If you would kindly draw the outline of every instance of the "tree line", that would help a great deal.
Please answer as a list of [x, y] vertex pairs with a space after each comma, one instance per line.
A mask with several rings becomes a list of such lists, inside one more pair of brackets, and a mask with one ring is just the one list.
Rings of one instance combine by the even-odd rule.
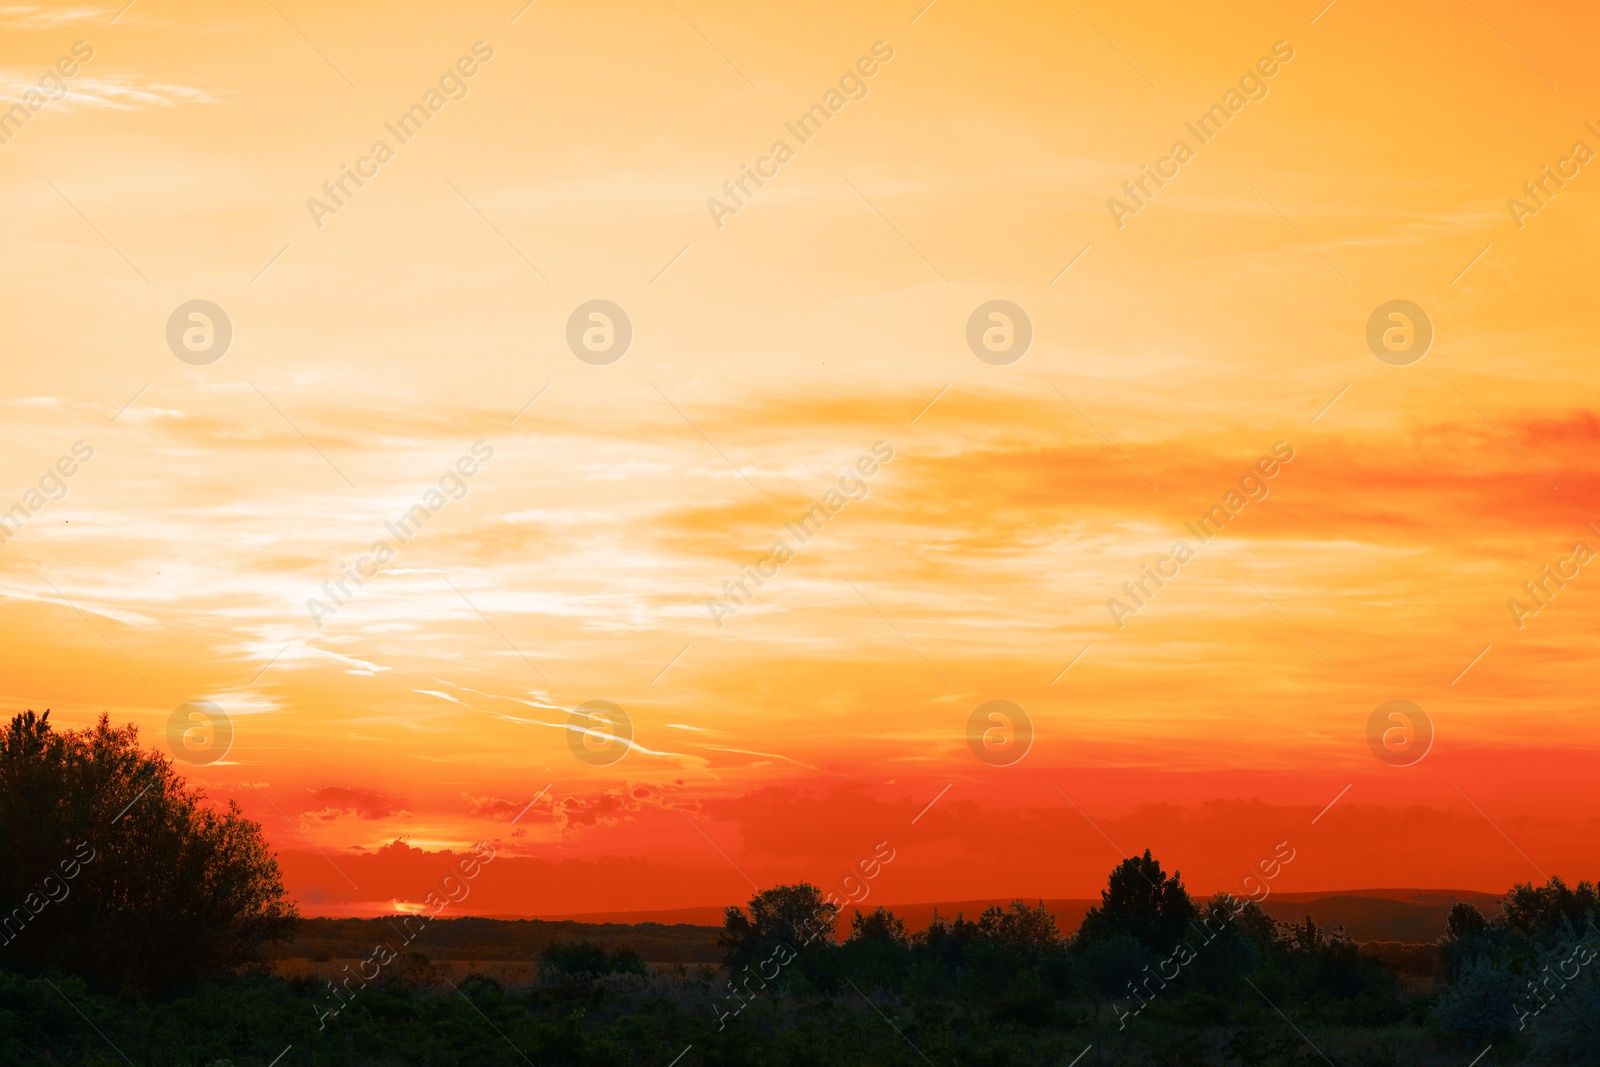
[[[1431, 982], [1413, 982], [1339, 928], [1275, 921], [1256, 904], [1224, 893], [1199, 901], [1148, 851], [1116, 864], [1097, 903], [1069, 936], [1042, 902], [989, 907], [975, 917], [939, 915], [917, 932], [887, 908], [854, 912], [843, 937], [834, 934], [842, 915], [819, 888], [804, 882], [760, 891], [743, 907], [728, 907], [720, 932], [721, 969], [653, 966], [631, 945], [556, 942], [537, 954], [532, 988], [512, 991], [481, 975], [453, 983], [421, 953], [407, 952], [344, 1007], [336, 1034], [317, 1031], [319, 980], [273, 977], [267, 950], [292, 936], [298, 919], [258, 825], [187, 786], [166, 758], [140, 748], [134, 726], [58, 730], [31, 710], [0, 726], [0, 1042], [18, 1063], [113, 1063], [102, 1043], [144, 1050], [136, 1062], [175, 1065], [267, 1063], [293, 1041], [304, 1064], [514, 1063], [533, 1053], [561, 1063], [628, 1063], [693, 1044], [697, 1063], [802, 1062], [1065, 1063], [1090, 1043], [1095, 1062], [1257, 1065], [1320, 1063], [1327, 1054], [1308, 1034], [1361, 1050], [1360, 1064], [1466, 1062], [1485, 1049], [1483, 1063], [1600, 1064], [1600, 895], [1591, 883], [1516, 884], [1493, 914], [1456, 904], [1433, 951], [1438, 969]], [[1410, 1040], [1445, 1058], [1397, 1057], [1394, 1045]]]

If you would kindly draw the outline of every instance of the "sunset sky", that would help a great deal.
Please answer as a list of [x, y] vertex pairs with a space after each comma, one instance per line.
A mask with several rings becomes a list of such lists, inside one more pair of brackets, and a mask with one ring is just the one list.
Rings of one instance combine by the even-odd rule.
[[[1149, 848], [1197, 892], [1232, 889], [1283, 840], [1297, 851], [1273, 886], [1288, 891], [1416, 887], [1490, 890], [1600, 869], [1595, 652], [1600, 620], [1600, 542], [1594, 252], [1600, 224], [1600, 11], [1585, 3], [1469, 0], [1208, 4], [922, 2], [775, 6], [706, 1], [436, 3], [79, 1], [1, 6], [0, 125], [1, 359], [0, 700], [76, 727], [107, 713], [166, 754], [174, 708], [211, 701], [232, 727], [226, 755], [179, 769], [262, 824], [304, 914], [366, 914], [415, 906], [473, 841], [497, 848], [464, 912], [550, 915], [732, 904], [769, 885], [806, 879], [830, 889], [887, 841], [871, 903], [1094, 895], [1119, 856]], [[969, 317], [993, 299], [1024, 309], [1033, 338], [1020, 360], [987, 362], [968, 347]], [[1368, 318], [1396, 299], [1422, 308], [1434, 334], [1420, 360], [1381, 360], [1368, 345]], [[624, 309], [633, 335], [620, 360], [585, 361], [568, 346], [569, 317], [595, 299]], [[179, 359], [167, 338], [175, 308], [200, 299], [224, 310], [233, 335], [220, 359]], [[1011, 765], [968, 745], [969, 716], [993, 699], [1024, 709], [1032, 745]], [[1373, 750], [1368, 721], [1393, 699], [1422, 708], [1434, 740], [1417, 763]], [[624, 709], [633, 741], [585, 749], [568, 716], [596, 699]], [[1108, 608], [1183, 540], [1193, 552], [1135, 614]], [[822, 529], [803, 545], [786, 527], [866, 467]], [[339, 604], [326, 588], [382, 541], [394, 552]], [[735, 613], [708, 608], [758, 564], [770, 574]], [[1209, 542], [1185, 525], [1252, 494]], [[433, 513], [402, 542], [389, 528], [418, 504]], [[1216, 104], [1230, 117], [1207, 141], [1190, 130]], [[804, 141], [790, 128], [816, 104], [830, 117]], [[417, 103], [428, 121], [402, 139], [391, 127]]]

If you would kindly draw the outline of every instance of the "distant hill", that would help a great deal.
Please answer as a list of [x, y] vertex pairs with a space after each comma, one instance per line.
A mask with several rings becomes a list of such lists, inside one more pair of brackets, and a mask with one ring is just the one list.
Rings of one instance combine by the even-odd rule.
[[1271, 916], [1282, 921], [1299, 921], [1308, 915], [1320, 926], [1342, 925], [1351, 937], [1359, 941], [1387, 941], [1420, 944], [1434, 942], [1443, 934], [1448, 913], [1456, 902], [1471, 903], [1488, 916], [1498, 911], [1503, 898], [1498, 895], [1470, 891], [1414, 890], [1385, 890], [1379, 889], [1332, 893], [1295, 893], [1275, 894], [1264, 901], [1263, 908]]
[[[435, 960], [511, 961], [532, 962], [552, 942], [584, 939], [607, 945], [631, 944], [651, 963], [715, 964], [721, 960], [716, 941], [724, 909], [709, 906], [651, 912], [601, 913], [557, 918], [473, 917], [439, 919], [430, 923], [402, 951], [417, 951]], [[1456, 902], [1470, 902], [1488, 915], [1498, 910], [1501, 896], [1473, 891], [1395, 889], [1272, 894], [1262, 907], [1280, 921], [1299, 921], [1308, 915], [1320, 926], [1342, 926], [1355, 941], [1432, 945], [1442, 935], [1449, 910]], [[275, 950], [282, 959], [326, 960], [365, 957], [380, 942], [399, 948], [404, 938], [398, 915], [378, 918], [314, 918], [303, 920], [294, 941]], [[926, 929], [936, 912], [951, 920], [960, 913], [973, 920], [986, 908], [1009, 900], [975, 899], [886, 905], [913, 930]], [[1045, 898], [1043, 904], [1056, 915], [1063, 936], [1074, 932], [1095, 900], [1080, 898]], [[842, 914], [836, 931], [841, 938], [847, 935], [854, 906]], [[876, 908], [876, 902], [867, 902], [860, 910]]]
[[[1503, 896], [1466, 890], [1372, 889], [1271, 894], [1263, 906], [1270, 916], [1283, 921], [1299, 921], [1308, 915], [1320, 926], [1342, 925], [1354, 940], [1429, 944], [1441, 937], [1449, 910], [1457, 902], [1469, 902], [1489, 916], [1498, 910]], [[650, 912], [622, 912], [559, 916], [563, 919], [591, 923], [676, 923], [710, 926], [721, 925], [723, 908], [710, 906]], [[935, 911], [949, 920], [962, 913], [970, 921], [991, 905], [1007, 905], [1012, 897], [885, 905], [915, 931], [928, 927]], [[1056, 915], [1063, 935], [1073, 934], [1090, 907], [1099, 903], [1098, 898], [1045, 898], [1043, 904]], [[837, 933], [846, 935], [855, 905], [842, 912]], [[870, 900], [859, 906], [863, 912], [873, 910], [879, 902]], [[1030, 905], [1038, 898], [1028, 897]]]
[[409, 943], [399, 915], [381, 918], [312, 918], [302, 920], [294, 940], [276, 948], [272, 955], [280, 959], [324, 960], [366, 958], [378, 944], [385, 944], [400, 953], [419, 952], [432, 960], [507, 961], [532, 962], [552, 942], [586, 940], [609, 946], [631, 944], [649, 963], [717, 964], [722, 959], [715, 942], [721, 926], [646, 923], [626, 924], [469, 917], [436, 919], [422, 926]]

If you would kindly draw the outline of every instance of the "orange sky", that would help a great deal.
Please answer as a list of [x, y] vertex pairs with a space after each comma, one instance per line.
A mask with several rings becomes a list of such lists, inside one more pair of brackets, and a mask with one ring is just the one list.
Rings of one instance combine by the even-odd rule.
[[[734, 903], [758, 887], [805, 877], [831, 887], [887, 840], [875, 901], [1092, 895], [1119, 854], [1149, 847], [1199, 891], [1230, 888], [1286, 839], [1297, 851], [1274, 885], [1288, 891], [1386, 886], [1503, 889], [1513, 880], [1592, 877], [1599, 862], [1593, 665], [1600, 583], [1573, 547], [1600, 548], [1593, 312], [1600, 106], [1591, 52], [1600, 16], [1581, 3], [1181, 4], [823, 4], [782, 10], [713, 1], [266, 4], [0, 5], [0, 157], [4, 339], [0, 471], [0, 697], [77, 726], [105, 711], [165, 750], [175, 707], [208, 700], [228, 717], [232, 747], [188, 777], [261, 821], [307, 914], [388, 910], [425, 897], [455, 851], [485, 838], [499, 849], [464, 911], [546, 914]], [[1032, 747], [1007, 767], [981, 761], [966, 740], [973, 709], [998, 699], [1025, 710]], [[1434, 333], [1421, 359], [1381, 361], [1368, 346], [1368, 317], [1395, 299], [1422, 307]], [[593, 299], [622, 307], [633, 334], [621, 359], [583, 361], [568, 347], [568, 318]], [[967, 346], [969, 317], [992, 299], [1021, 306], [1033, 330], [1021, 359], [985, 361]], [[1423, 708], [1434, 738], [1419, 763], [1374, 753], [1368, 720], [1391, 699]], [[168, 319], [194, 299], [221, 307], [233, 333], [224, 355], [177, 358]], [[586, 751], [568, 716], [595, 699], [624, 709], [633, 741]], [[1188, 531], [1277, 446], [1281, 461], [1212, 541]], [[867, 469], [819, 532], [803, 546], [788, 531], [850, 471]], [[1134, 615], [1125, 589], [1182, 541], [1194, 551]], [[325, 588], [383, 539], [394, 556], [337, 599]], [[1522, 587], [1547, 565], [1578, 571], [1538, 612]], [[735, 613], [707, 606], [756, 566], [770, 575]], [[389, 527], [419, 503], [434, 513], [402, 543]], [[1233, 112], [1203, 143], [1190, 128], [1217, 103]], [[830, 117], [802, 142], [791, 127], [817, 103]], [[390, 126], [420, 102], [428, 122], [400, 137]]]

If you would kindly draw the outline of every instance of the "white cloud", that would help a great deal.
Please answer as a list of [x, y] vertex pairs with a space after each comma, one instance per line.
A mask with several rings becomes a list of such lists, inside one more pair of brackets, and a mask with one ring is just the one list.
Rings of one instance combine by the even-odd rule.
[[7, 5], [0, 8], [0, 23], [19, 29], [52, 29], [83, 22], [109, 22], [116, 10], [94, 8], [33, 5]]
[[129, 75], [112, 75], [63, 79], [68, 91], [65, 96], [50, 96], [55, 86], [40, 87], [40, 74], [15, 70], [0, 70], [0, 100], [17, 101], [29, 90], [43, 91], [50, 98], [46, 107], [52, 110], [94, 110], [135, 111], [219, 102], [217, 96], [203, 89], [156, 81], [145, 81]]

